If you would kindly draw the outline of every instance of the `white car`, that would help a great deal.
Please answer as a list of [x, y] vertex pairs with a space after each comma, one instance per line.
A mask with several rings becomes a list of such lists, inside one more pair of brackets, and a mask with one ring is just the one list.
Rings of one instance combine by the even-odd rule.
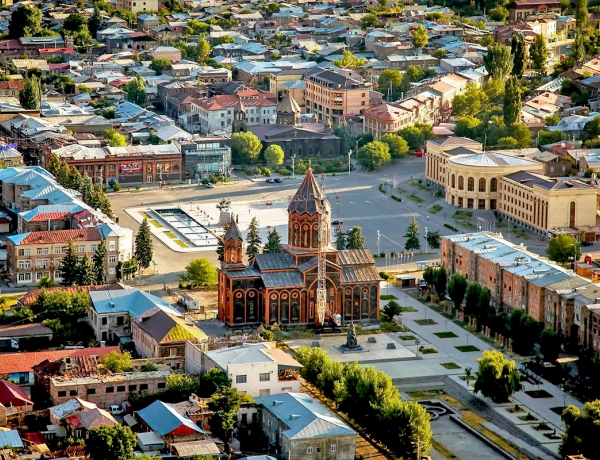
[[214, 188], [216, 186], [212, 183], [210, 182], [206, 184], [206, 187], [210, 189]]
[[113, 415], [122, 415], [125, 411], [120, 406], [116, 405], [111, 405], [110, 408], [110, 413]]

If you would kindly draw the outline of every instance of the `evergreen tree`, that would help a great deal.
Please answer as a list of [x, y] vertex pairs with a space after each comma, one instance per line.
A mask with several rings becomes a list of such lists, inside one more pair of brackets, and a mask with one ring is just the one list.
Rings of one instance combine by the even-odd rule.
[[101, 285], [106, 283], [106, 274], [107, 252], [106, 245], [104, 240], [102, 240], [97, 247], [96, 251], [93, 257], [93, 263], [95, 271], [95, 284]]
[[282, 249], [281, 238], [276, 228], [272, 229], [274, 230], [268, 232], [268, 236], [267, 241], [263, 249], [263, 253], [281, 253]]
[[127, 100], [136, 104], [142, 106], [146, 105], [147, 101], [147, 95], [144, 81], [142, 77], [138, 74], [135, 79], [131, 80], [127, 85]]
[[138, 266], [143, 269], [148, 268], [152, 262], [153, 254], [153, 245], [150, 227], [147, 219], [145, 217], [135, 238], [135, 248], [134, 255], [138, 262]]
[[511, 49], [508, 47], [499, 43], [494, 43], [489, 46], [486, 54], [484, 57], [484, 64], [487, 71], [492, 79], [500, 81], [504, 81], [506, 77], [510, 74], [513, 67], [513, 57], [511, 54]]
[[246, 238], [247, 242], [247, 246], [246, 253], [248, 258], [252, 258], [256, 256], [259, 252], [260, 246], [262, 241], [260, 237], [259, 230], [259, 223], [256, 217], [253, 217], [250, 224]]
[[68, 177], [69, 184], [69, 188], [80, 192], [83, 185], [83, 179], [79, 171], [75, 166], [71, 166], [69, 169], [69, 179]]
[[569, 54], [569, 59], [573, 61], [574, 63], [578, 64], [582, 62], [585, 58], [585, 48], [584, 37], [583, 32], [579, 31], [577, 33]]
[[80, 286], [87, 286], [96, 284], [96, 271], [95, 267], [92, 263], [87, 255], [84, 255], [78, 262], [76, 274], [76, 284]]
[[532, 69], [536, 71], [541, 75], [546, 73], [546, 67], [548, 56], [548, 51], [545, 38], [540, 34], [536, 34], [531, 45], [530, 44], [529, 52], [532, 64]]
[[521, 34], [514, 34], [512, 38], [511, 47], [511, 53], [513, 57], [513, 68], [511, 74], [521, 80], [523, 74], [526, 67], [528, 57], [527, 53], [527, 49], [524, 38]]
[[414, 216], [407, 230], [405, 236], [407, 240], [405, 244], [405, 248], [407, 251], [416, 250], [420, 250], [420, 242], [419, 238], [420, 230], [416, 221]]
[[505, 89], [503, 109], [504, 122], [506, 126], [510, 126], [521, 121], [521, 110], [522, 108], [520, 83], [517, 77], [512, 76], [505, 82]]
[[78, 268], [79, 260], [74, 243], [71, 239], [68, 244], [66, 253], [64, 258], [62, 259], [60, 271], [62, 280], [62, 284], [66, 286], [70, 286], [76, 283], [77, 279]]
[[358, 226], [352, 227], [352, 229], [348, 231], [346, 238], [346, 249], [364, 249], [365, 240], [362, 234], [362, 228]]
[[575, 11], [575, 16], [577, 29], [580, 30], [587, 28], [588, 17], [587, 0], [576, 0]]
[[102, 17], [100, 11], [100, 10], [97, 5], [94, 5], [94, 12], [89, 21], [88, 22], [88, 28], [91, 35], [95, 37], [98, 30], [101, 28], [102, 24]]
[[23, 108], [27, 110], [36, 110], [40, 109], [41, 99], [41, 82], [39, 78], [34, 75], [30, 77], [25, 79], [24, 84], [24, 88], [19, 91], [19, 101]]
[[55, 153], [51, 153], [48, 157], [46, 164], [46, 168], [48, 172], [49, 172], [56, 177], [64, 161]]
[[81, 187], [82, 199], [85, 203], [89, 205], [92, 201], [93, 191], [93, 182], [91, 178], [87, 174], [85, 171], [82, 180], [82, 185]]
[[344, 250], [346, 247], [346, 236], [342, 229], [340, 225], [338, 225], [336, 231], [336, 233], [335, 246], [337, 250]]

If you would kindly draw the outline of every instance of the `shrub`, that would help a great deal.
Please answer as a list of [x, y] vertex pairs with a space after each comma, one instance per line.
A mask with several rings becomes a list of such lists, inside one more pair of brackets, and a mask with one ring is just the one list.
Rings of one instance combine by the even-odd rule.
[[324, 172], [325, 172], [325, 168], [321, 165], [320, 164], [316, 164], [312, 166], [313, 172], [315, 174], [320, 174]]
[[115, 182], [112, 186], [113, 191], [115, 192], [119, 192], [121, 189], [121, 185], [117, 182]]
[[218, 179], [216, 175], [211, 175], [209, 179], [210, 182], [214, 184], [216, 184], [218, 181]]
[[262, 174], [267, 177], [270, 177], [271, 175], [271, 170], [267, 167], [266, 167], [262, 169]]
[[395, 195], [392, 195], [391, 198], [399, 202], [402, 202], [403, 201], [402, 198]]
[[385, 280], [389, 280], [391, 277], [391, 275], [387, 272], [381, 271], [383, 272], [379, 272], [380, 277]]
[[458, 232], [458, 229], [450, 224], [446, 223], [444, 225], [445, 227], [457, 232]]
[[285, 168], [281, 168], [278, 172], [281, 176], [290, 176], [292, 175], [291, 171]]
[[141, 190], [141, 186], [140, 185], [136, 185], [135, 190], [137, 191]]
[[422, 182], [422, 179], [419, 179], [418, 182], [418, 184], [422, 184], [423, 180]]
[[201, 182], [204, 186], [205, 185], [209, 183], [209, 180], [205, 178], [201, 180]]
[[253, 172], [253, 174], [258, 175], [262, 174], [262, 169], [258, 167], [254, 167]]

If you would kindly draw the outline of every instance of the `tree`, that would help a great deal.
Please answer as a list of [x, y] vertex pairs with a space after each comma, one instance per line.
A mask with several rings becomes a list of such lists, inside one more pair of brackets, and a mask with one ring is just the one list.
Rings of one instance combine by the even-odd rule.
[[492, 79], [502, 81], [510, 74], [513, 67], [513, 57], [510, 48], [499, 43], [494, 43], [488, 47], [488, 51], [484, 57], [484, 65], [489, 74]]
[[79, 261], [75, 246], [72, 240], [70, 240], [67, 246], [65, 256], [62, 260], [60, 270], [62, 280], [62, 284], [66, 286], [70, 286], [76, 283], [77, 277], [77, 272]]
[[558, 357], [561, 350], [561, 341], [559, 336], [552, 328], [546, 328], [541, 331], [539, 338], [541, 351], [544, 357], [544, 361], [554, 363]]
[[215, 286], [217, 283], [217, 270], [213, 264], [206, 258], [201, 258], [191, 261], [186, 267], [186, 280], [190, 281], [193, 286]]
[[263, 253], [282, 253], [282, 247], [281, 238], [276, 228], [268, 231], [267, 242], [263, 249]]
[[474, 387], [474, 393], [481, 392], [485, 397], [489, 397], [495, 403], [503, 403], [508, 402], [510, 396], [515, 392], [520, 390], [522, 386], [520, 382], [520, 375], [516, 367], [516, 361], [508, 360], [501, 352], [494, 350], [485, 350], [483, 354], [482, 358], [478, 358], [479, 367]]
[[123, 425], [117, 424], [114, 426], [102, 425], [96, 428], [91, 428], [88, 432], [89, 437], [86, 441], [86, 449], [91, 460], [127, 460], [134, 458], [133, 451], [137, 443], [136, 435], [132, 431], [130, 427]]
[[550, 239], [546, 253], [549, 259], [560, 264], [565, 264], [570, 261], [574, 260], [577, 261], [581, 256], [581, 251], [579, 243], [577, 239], [567, 234], [560, 234]]
[[137, 260], [139, 268], [145, 269], [149, 267], [153, 258], [153, 245], [150, 226], [147, 219], [145, 217], [135, 237], [135, 247], [134, 256]]
[[270, 168], [277, 166], [282, 165], [284, 160], [284, 151], [278, 144], [272, 144], [268, 147], [267, 147], [264, 153], [264, 157], [267, 164]]
[[250, 223], [246, 239], [247, 241], [247, 246], [246, 253], [249, 259], [255, 257], [259, 252], [260, 247], [262, 241], [259, 232], [259, 223], [256, 217], [253, 217]]
[[104, 132], [104, 136], [109, 142], [109, 147], [122, 147], [127, 145], [127, 136], [120, 134], [115, 128], [110, 128]]
[[441, 245], [441, 238], [438, 230], [433, 232], [429, 231], [427, 234], [426, 240], [430, 249], [439, 249]]
[[250, 132], [239, 132], [232, 135], [232, 150], [233, 160], [236, 164], [243, 165], [253, 161], [258, 157], [263, 146], [257, 136]]
[[223, 44], [230, 44], [235, 42], [235, 38], [230, 35], [223, 35], [225, 36], [218, 37], [212, 40], [215, 47], [216, 46]]
[[30, 78], [26, 78], [24, 82], [24, 88], [19, 91], [19, 101], [22, 107], [27, 110], [36, 110], [40, 109], [41, 99], [41, 82], [39, 78], [35, 76], [31, 76]]
[[366, 59], [357, 57], [349, 50], [343, 50], [343, 57], [337, 60], [333, 61], [334, 65], [341, 68], [354, 69], [361, 67], [367, 63]]
[[513, 34], [511, 42], [511, 53], [513, 57], [513, 66], [511, 74], [517, 78], [521, 79], [527, 64], [528, 55], [527, 53], [527, 49], [523, 35], [519, 34]]
[[529, 52], [532, 64], [531, 68], [539, 73], [537, 74], [545, 74], [548, 57], [548, 51], [545, 38], [540, 34], [536, 34], [529, 49]]
[[414, 28], [411, 32], [413, 46], [419, 50], [421, 50], [427, 45], [428, 41], [428, 34], [426, 29], [420, 23], [415, 30]]
[[378, 77], [377, 83], [379, 92], [383, 93], [385, 98], [389, 101], [394, 101], [400, 98], [403, 90], [403, 81], [404, 77], [401, 71], [392, 69], [384, 69]]
[[390, 150], [388, 144], [378, 141], [372, 141], [365, 145], [359, 150], [358, 159], [359, 164], [364, 168], [371, 171], [380, 167], [391, 161]]
[[519, 147], [519, 144], [517, 140], [512, 137], [508, 136], [509, 137], [503, 137], [499, 139], [496, 143], [497, 144], [495, 147], [502, 150], [503, 149], [515, 149]]
[[361, 28], [364, 29], [375, 27], [379, 25], [379, 19], [377, 15], [373, 13], [369, 13], [364, 16], [361, 20]]
[[346, 247], [346, 236], [342, 229], [340, 225], [338, 225], [335, 233], [336, 237], [335, 242], [335, 246], [337, 250], [344, 250]]
[[478, 310], [479, 301], [482, 290], [481, 285], [477, 282], [468, 283], [464, 298], [465, 302], [465, 313], [468, 315], [473, 315], [479, 317]]
[[430, 288], [434, 285], [433, 284], [435, 277], [435, 270], [432, 266], [427, 266], [424, 271], [423, 274], [423, 278], [427, 284], [427, 287]]
[[87, 255], [80, 258], [77, 267], [77, 271], [76, 284], [80, 286], [85, 286], [94, 285], [96, 282], [96, 271], [94, 266]]
[[101, 27], [103, 22], [102, 16], [100, 12], [100, 9], [95, 3], [94, 8], [94, 12], [90, 18], [87, 25], [90, 33], [92, 36], [96, 36], [97, 32]]
[[386, 133], [381, 136], [380, 141], [388, 145], [391, 158], [396, 159], [402, 158], [409, 150], [409, 146], [405, 139], [395, 134], [391, 133]]
[[210, 424], [213, 435], [219, 438], [227, 444], [236, 426], [238, 413], [242, 400], [242, 396], [235, 388], [227, 387], [221, 387], [218, 392], [214, 394], [208, 402], [208, 409], [213, 412], [210, 418]]
[[504, 122], [507, 126], [515, 123], [521, 121], [521, 109], [522, 109], [520, 84], [518, 78], [513, 76], [507, 79], [505, 85], [505, 90], [503, 110]]
[[103, 356], [99, 361], [105, 368], [111, 372], [116, 373], [123, 373], [132, 370], [131, 355], [128, 351], [120, 354], [115, 351], [111, 351], [111, 352]]
[[412, 126], [410, 126], [399, 131], [396, 133], [408, 142], [409, 148], [413, 151], [420, 148], [424, 148], [425, 144], [425, 141], [433, 138], [432, 126], [424, 123], [416, 123]]
[[155, 71], [157, 75], [162, 75], [163, 70], [164, 70], [171, 66], [172, 62], [168, 59], [164, 58], [153, 58], [149, 67], [150, 69]]
[[587, 0], [576, 0], [575, 7], [575, 12], [576, 26], [578, 30], [586, 29], [588, 21], [588, 15]]
[[22, 4], [17, 9], [12, 12], [8, 30], [9, 30], [9, 36], [15, 39], [18, 39], [22, 37], [29, 37], [37, 35], [41, 32], [42, 13], [41, 10], [29, 4]]
[[455, 96], [452, 101], [452, 114], [457, 117], [470, 116], [475, 115], [480, 112], [483, 106], [487, 103], [489, 99], [482, 87], [471, 83], [472, 84], [468, 84], [464, 92]]
[[54, 286], [54, 282], [52, 280], [45, 276], [43, 276], [38, 283], [37, 287], [41, 289], [43, 289], [50, 288]]
[[[471, 136], [481, 127], [482, 121], [472, 116], [462, 116], [457, 120], [455, 128], [455, 135], [460, 137]], [[454, 112], [454, 106], [453, 109]]]
[[435, 271], [434, 275], [434, 287], [436, 292], [441, 299], [445, 296], [447, 287], [447, 273], [445, 267], [441, 267]]
[[198, 61], [202, 64], [206, 63], [210, 58], [212, 52], [212, 48], [208, 42], [205, 38], [200, 38], [197, 47]]
[[459, 309], [465, 295], [468, 283], [466, 279], [463, 275], [455, 274], [451, 276], [447, 286], [449, 296], [453, 302], [456, 309]]
[[507, 21], [509, 15], [509, 11], [505, 8], [501, 6], [498, 6], [498, 7], [490, 9], [489, 12], [489, 16], [492, 21], [502, 22], [506, 22], [506, 19]]
[[352, 229], [347, 232], [346, 239], [346, 249], [364, 249], [365, 240], [362, 234], [362, 228], [358, 226], [354, 226]]
[[192, 393], [196, 393], [199, 389], [200, 385], [200, 381], [197, 377], [189, 375], [173, 373], [166, 377], [166, 386], [168, 391], [176, 396], [178, 400], [187, 399]]
[[219, 368], [214, 367], [200, 377], [200, 386], [199, 397], [210, 397], [222, 388], [231, 387], [231, 381], [226, 372], [225, 372]]
[[408, 227], [405, 235], [404, 235], [407, 239], [405, 243], [405, 249], [408, 251], [420, 250], [420, 240], [419, 238], [420, 234], [420, 230], [416, 221], [416, 217], [413, 217], [411, 222]]
[[574, 63], [578, 64], [584, 61], [586, 52], [584, 38], [585, 40], [584, 34], [580, 31], [578, 31], [572, 46], [571, 47], [569, 55], [569, 60]]
[[145, 106], [147, 102], [147, 95], [144, 81], [141, 75], [137, 74], [135, 79], [128, 82], [126, 86], [127, 94], [127, 101], [131, 102], [141, 106]]
[[570, 405], [565, 408], [562, 413], [561, 418], [566, 427], [559, 450], [560, 458], [566, 458], [567, 456], [581, 454], [582, 458], [595, 458], [597, 451], [597, 441], [600, 436], [600, 400], [594, 400], [585, 403], [582, 411], [574, 405]]
[[95, 278], [95, 284], [101, 285], [106, 283], [106, 277], [107, 255], [106, 245], [103, 239], [98, 245], [95, 252], [92, 260], [94, 268]]
[[88, 19], [82, 14], [78, 13], [72, 13], [64, 20], [63, 25], [63, 29], [69, 31], [76, 32], [80, 30], [83, 26], [87, 26]]
[[273, 2], [267, 5], [267, 11], [272, 14], [275, 13], [279, 13], [280, 11], [280, 7], [277, 3]]
[[401, 312], [401, 307], [396, 301], [392, 300], [390, 300], [382, 310], [381, 312], [387, 320], [388, 322], [392, 322], [393, 321], [395, 316], [399, 315]]

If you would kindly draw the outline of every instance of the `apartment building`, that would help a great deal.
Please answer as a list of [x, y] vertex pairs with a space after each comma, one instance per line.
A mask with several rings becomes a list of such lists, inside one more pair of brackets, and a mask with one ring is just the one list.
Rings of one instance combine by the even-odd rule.
[[336, 117], [358, 115], [370, 107], [370, 86], [362, 82], [329, 70], [313, 70], [306, 75], [306, 89], [305, 96], [307, 112], [314, 113], [318, 122], [324, 123], [329, 121], [333, 122]]
[[18, 287], [37, 285], [44, 276], [58, 285], [62, 280], [60, 270], [69, 242], [73, 242], [80, 257], [87, 255], [91, 260], [99, 243], [104, 240], [107, 248], [107, 262], [106, 273], [108, 282], [116, 282], [116, 268], [119, 262], [131, 259], [133, 230], [124, 229], [115, 224], [104, 224], [97, 228], [85, 228], [21, 233], [7, 238], [7, 262], [10, 279]]
[[159, 7], [159, 3], [158, 0], [117, 0], [116, 4], [118, 9], [122, 9], [134, 13], [139, 13], [145, 11], [158, 11]]
[[562, 9], [559, 0], [519, 0], [511, 3], [508, 7], [510, 16], [508, 17], [513, 21], [517, 21], [522, 20], [531, 15], [535, 15], [542, 14], [546, 15], [550, 13], [560, 17]]
[[405, 127], [414, 124], [413, 117], [413, 112], [404, 109], [393, 104], [384, 103], [384, 104], [364, 110], [363, 115], [363, 131], [372, 135], [375, 139], [379, 139], [384, 133], [394, 133]]

